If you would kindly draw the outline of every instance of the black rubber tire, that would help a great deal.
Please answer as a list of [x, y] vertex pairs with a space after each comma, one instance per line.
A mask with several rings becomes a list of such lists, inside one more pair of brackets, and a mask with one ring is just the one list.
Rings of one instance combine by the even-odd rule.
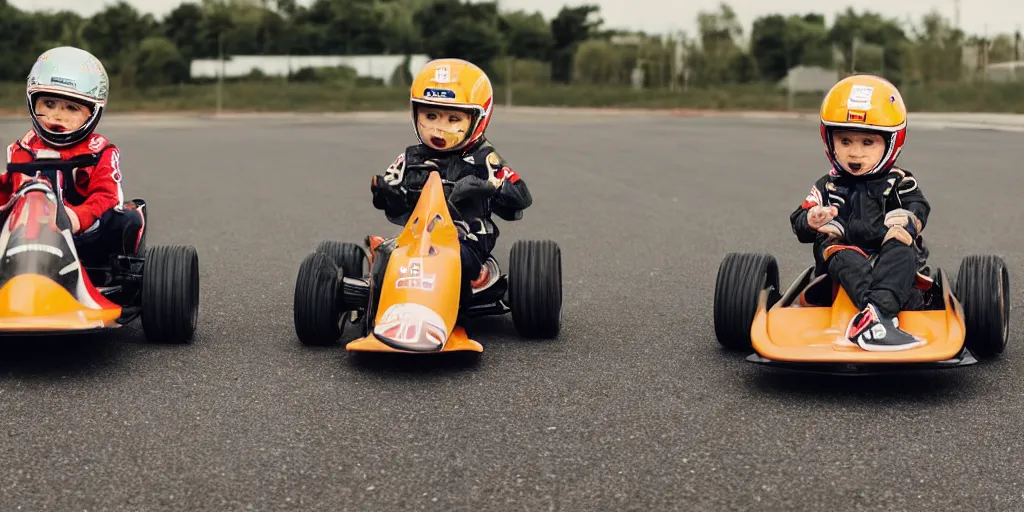
[[522, 337], [549, 339], [557, 337], [561, 324], [562, 292], [562, 273], [560, 248], [555, 242], [548, 240], [515, 241], [511, 249], [509, 267], [509, 303], [515, 327]]
[[342, 274], [339, 268], [330, 257], [320, 252], [312, 252], [301, 263], [294, 291], [293, 317], [296, 333], [301, 343], [312, 346], [330, 346], [336, 344], [343, 332], [342, 313], [338, 308], [339, 292]]
[[958, 272], [955, 295], [963, 307], [966, 327], [965, 345], [972, 353], [981, 358], [995, 357], [1004, 351], [1008, 341], [1010, 309], [1010, 294], [1008, 272], [1004, 261], [997, 256], [983, 255], [971, 255], [963, 258]]
[[779, 285], [779, 272], [776, 259], [771, 254], [757, 253], [728, 253], [719, 266], [716, 282], [714, 300], [714, 322], [716, 337], [722, 346], [731, 350], [752, 350], [750, 331], [757, 308], [760, 293], [766, 288], [770, 288], [768, 307], [772, 306], [780, 298]]
[[358, 277], [363, 278], [368, 277], [368, 270], [367, 266], [368, 258], [366, 252], [359, 244], [326, 240], [320, 243], [316, 249], [316, 252], [320, 252], [326, 255], [339, 267], [343, 270], [345, 276], [350, 277]]
[[155, 342], [176, 343], [186, 343], [191, 342], [198, 324], [200, 284], [198, 256], [194, 246], [171, 245], [169, 246], [153, 246], [146, 250], [143, 271], [141, 298], [141, 323], [147, 340]]

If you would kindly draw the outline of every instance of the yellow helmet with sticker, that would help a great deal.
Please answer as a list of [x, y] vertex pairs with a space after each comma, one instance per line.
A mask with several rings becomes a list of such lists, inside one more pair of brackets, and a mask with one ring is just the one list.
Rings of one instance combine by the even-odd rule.
[[876, 167], [863, 174], [872, 174], [889, 171], [895, 163], [905, 142], [908, 116], [907, 109], [899, 91], [892, 83], [880, 77], [872, 75], [854, 75], [839, 81], [826, 95], [820, 108], [820, 133], [826, 149], [826, 155], [837, 171], [846, 171], [836, 159], [832, 133], [837, 130], [862, 131], [882, 135], [886, 142], [886, 150]]
[[482, 138], [491, 118], [493, 106], [493, 89], [487, 74], [476, 65], [461, 59], [437, 59], [426, 64], [413, 81], [410, 92], [411, 107], [414, 126], [420, 142], [436, 150], [451, 151], [465, 148], [474, 144]]

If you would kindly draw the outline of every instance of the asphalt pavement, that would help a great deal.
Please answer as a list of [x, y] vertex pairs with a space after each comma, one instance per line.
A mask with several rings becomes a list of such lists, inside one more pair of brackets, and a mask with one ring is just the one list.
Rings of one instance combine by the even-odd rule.
[[[126, 194], [147, 199], [151, 211], [149, 244], [194, 244], [201, 260], [202, 306], [197, 338], [188, 346], [148, 345], [137, 327], [98, 336], [0, 342], [0, 510], [275, 510], [1021, 510], [1024, 506], [1024, 347], [1017, 315], [1003, 358], [963, 369], [888, 377], [840, 378], [791, 374], [760, 368], [718, 348], [712, 325], [712, 299], [717, 265], [729, 251], [769, 251], [779, 259], [785, 282], [810, 263], [810, 248], [796, 243], [787, 218], [827, 166], [816, 127], [806, 121], [625, 115], [547, 115], [528, 112], [495, 117], [490, 138], [531, 187], [535, 202], [519, 223], [502, 222], [497, 254], [503, 264], [515, 239], [548, 238], [562, 245], [564, 283], [563, 330], [557, 341], [523, 341], [507, 318], [474, 322], [469, 331], [486, 349], [475, 367], [427, 357], [356, 362], [342, 348], [312, 349], [299, 345], [292, 324], [292, 295], [299, 262], [322, 238], [360, 242], [365, 235], [397, 232], [370, 203], [369, 181], [414, 140], [410, 121], [402, 116], [200, 118], [112, 120], [101, 131], [120, 146]], [[999, 253], [1009, 264], [1014, 305], [1021, 299], [1023, 150], [1018, 132], [912, 130], [901, 164], [914, 172], [934, 208], [926, 233], [934, 265], [955, 273], [961, 258], [972, 253]], [[4, 120], [0, 137], [14, 141], [28, 129], [28, 123]]]

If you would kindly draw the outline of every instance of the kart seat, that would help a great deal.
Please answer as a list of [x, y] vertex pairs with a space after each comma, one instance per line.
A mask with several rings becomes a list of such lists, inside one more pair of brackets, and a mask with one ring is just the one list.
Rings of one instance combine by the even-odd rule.
[[826, 274], [822, 274], [813, 278], [798, 295], [797, 302], [800, 307], [827, 307], [831, 305], [837, 296], [840, 286], [838, 282], [834, 281]]
[[[798, 296], [797, 302], [800, 307], [827, 307], [831, 305], [837, 296], [840, 286], [838, 282], [829, 278], [828, 274], [821, 274], [812, 279], [804, 288]], [[923, 292], [929, 291], [934, 284], [934, 279], [927, 275], [928, 269], [926, 268], [917, 273], [914, 286]]]

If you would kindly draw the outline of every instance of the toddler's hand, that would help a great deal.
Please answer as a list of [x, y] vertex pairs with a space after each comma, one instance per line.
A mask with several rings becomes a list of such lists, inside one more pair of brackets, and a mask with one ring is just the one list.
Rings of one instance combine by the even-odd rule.
[[838, 209], [834, 206], [826, 207], [819, 205], [810, 208], [807, 218], [809, 226], [813, 229], [817, 230], [829, 222], [838, 215]]

